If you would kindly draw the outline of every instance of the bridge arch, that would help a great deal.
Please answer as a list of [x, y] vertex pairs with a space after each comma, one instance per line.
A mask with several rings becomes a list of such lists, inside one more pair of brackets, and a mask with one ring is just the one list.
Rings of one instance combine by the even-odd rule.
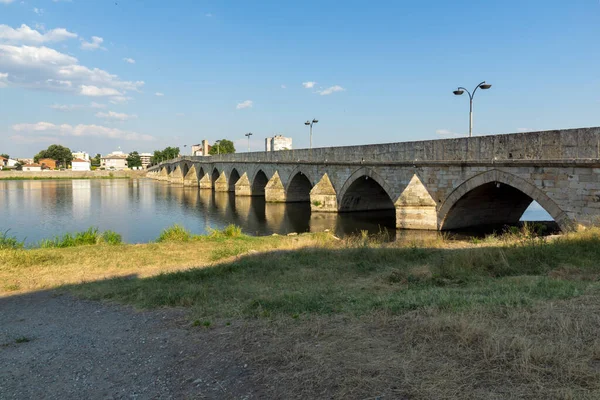
[[286, 202], [310, 202], [310, 193], [315, 184], [313, 179], [300, 167], [296, 167], [287, 180], [287, 184], [285, 188], [286, 198]]
[[219, 170], [215, 167], [212, 172], [211, 177], [211, 184], [213, 189], [215, 188], [215, 184], [217, 180], [220, 176], [220, 174]]
[[230, 173], [229, 176], [228, 183], [229, 187], [229, 191], [234, 192], [235, 192], [235, 185], [238, 181], [240, 179], [240, 175], [236, 168], [233, 168]]
[[180, 167], [182, 171], [182, 175], [184, 179], [187, 175], [189, 171], [190, 167], [188, 163], [183, 162], [183, 163], [180, 164]]
[[385, 180], [375, 172], [369, 168], [362, 167], [353, 173], [346, 181], [338, 193], [338, 208], [340, 212], [380, 210], [390, 210], [395, 209], [393, 192]]
[[443, 230], [456, 229], [480, 225], [505, 224], [517, 223], [525, 211], [534, 200], [548, 212], [563, 231], [571, 230], [571, 223], [566, 213], [559, 208], [557, 204], [535, 185], [520, 177], [503, 171], [494, 169], [477, 175], [464, 182], [453, 191], [442, 204], [438, 212], [438, 229]]
[[257, 169], [251, 182], [251, 190], [252, 196], [265, 196], [265, 189], [269, 179], [266, 174], [262, 169]]

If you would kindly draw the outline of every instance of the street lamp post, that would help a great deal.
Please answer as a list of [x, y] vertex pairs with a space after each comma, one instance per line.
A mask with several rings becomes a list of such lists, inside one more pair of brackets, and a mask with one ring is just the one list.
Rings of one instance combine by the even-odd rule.
[[468, 93], [470, 100], [470, 106], [469, 133], [469, 137], [472, 137], [473, 117], [473, 99], [476, 91], [480, 88], [484, 90], [490, 89], [492, 85], [487, 83], [484, 81], [477, 85], [473, 92], [469, 92], [466, 88], [462, 87], [458, 87], [458, 89], [452, 92], [457, 96], [462, 95], [465, 91]]
[[318, 122], [318, 120], [314, 119], [311, 121], [307, 120], [305, 123], [306, 126], [310, 126], [310, 147], [308, 148], [312, 149], [312, 132], [313, 124], [319, 123]]
[[254, 135], [252, 134], [254, 133], [249, 133], [251, 132], [245, 134], [245, 135], [248, 139], [248, 152], [250, 152], [250, 136]]
[[215, 145], [217, 146], [218, 155], [220, 155], [220, 140], [216, 140], [218, 141], [215, 141]]

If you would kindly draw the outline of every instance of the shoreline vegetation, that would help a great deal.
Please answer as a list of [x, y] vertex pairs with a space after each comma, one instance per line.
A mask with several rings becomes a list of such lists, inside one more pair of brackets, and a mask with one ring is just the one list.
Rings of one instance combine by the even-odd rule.
[[0, 171], [0, 181], [25, 180], [68, 180], [91, 179], [127, 179], [144, 177], [146, 172], [143, 170], [131, 170], [113, 171], [107, 170], [85, 171], [75, 171], [67, 170], [65, 171]]
[[363, 235], [339, 239], [329, 233], [310, 233], [291, 236], [251, 237], [233, 225], [198, 236], [177, 225], [163, 231], [155, 243], [122, 244], [118, 233], [90, 230], [54, 238], [31, 250], [5, 232], [0, 238], [0, 296], [24, 295], [28, 292], [54, 289], [86, 299], [115, 302], [142, 309], [179, 308], [187, 310], [188, 327], [203, 335], [227, 335], [229, 344], [252, 366], [251, 376], [264, 383], [267, 397], [320, 398], [526, 398], [594, 399], [600, 397], [600, 257], [600, 228], [595, 227], [545, 238], [529, 225], [476, 240], [449, 240], [442, 233], [438, 237], [387, 242], [384, 237]]

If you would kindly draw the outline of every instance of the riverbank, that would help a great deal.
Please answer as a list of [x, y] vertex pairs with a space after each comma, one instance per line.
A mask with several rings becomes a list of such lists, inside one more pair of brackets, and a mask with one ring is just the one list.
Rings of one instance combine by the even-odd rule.
[[443, 237], [387, 243], [363, 237], [340, 240], [326, 233], [291, 236], [248, 237], [232, 230], [207, 236], [164, 235], [161, 242], [139, 245], [98, 245], [67, 248], [0, 250], [0, 289], [3, 297], [59, 287], [61, 292], [92, 300], [105, 300], [147, 308], [187, 310], [187, 328], [191, 334], [211, 340], [214, 355], [223, 351], [249, 366], [243, 382], [250, 378], [258, 393], [271, 398], [541, 398], [597, 398], [600, 394], [600, 343], [596, 334], [600, 327], [600, 229], [591, 229], [554, 238], [537, 238], [528, 231], [470, 241], [446, 241]]
[[0, 171], [0, 180], [33, 180], [56, 179], [125, 179], [145, 177], [147, 171], [139, 170], [107, 171], [108, 170], [84, 171], [59, 171], [50, 170], [46, 171]]

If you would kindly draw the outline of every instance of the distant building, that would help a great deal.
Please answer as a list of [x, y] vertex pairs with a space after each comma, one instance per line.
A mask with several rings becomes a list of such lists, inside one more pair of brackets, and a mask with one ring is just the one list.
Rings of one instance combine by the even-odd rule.
[[106, 169], [122, 170], [127, 168], [127, 155], [121, 151], [116, 151], [101, 157], [101, 167], [104, 167]]
[[151, 159], [153, 155], [150, 153], [141, 153], [140, 156], [142, 167], [143, 169], [147, 168], [147, 166], [151, 164]]
[[192, 145], [192, 156], [209, 156], [209, 151], [213, 147], [209, 145], [207, 140], [202, 140], [201, 144], [198, 144]]
[[41, 165], [36, 163], [31, 163], [33, 164], [25, 164], [23, 167], [23, 171], [32, 171], [30, 172], [38, 171], [42, 171], [42, 167]]
[[[56, 169], [59, 164], [56, 160], [49, 158], [43, 158], [38, 161], [42, 169]], [[32, 164], [30, 165], [35, 165], [33, 164]]]
[[72, 162], [72, 171], [89, 171], [91, 170], [90, 166], [90, 162], [89, 160], [81, 159], [73, 159]]
[[90, 161], [90, 155], [86, 152], [80, 151], [78, 152], [73, 152], [72, 155], [73, 159], [79, 159], [87, 161]]
[[34, 159], [30, 158], [20, 158], [16, 160], [22, 165], [28, 164], [32, 164], [34, 163]]
[[0, 157], [0, 169], [2, 169], [2, 168], [7, 166], [8, 159], [1, 156]]
[[276, 135], [276, 136], [265, 139], [265, 151], [267, 152], [271, 151], [290, 150], [292, 149], [292, 138], [285, 137], [281, 135]]

